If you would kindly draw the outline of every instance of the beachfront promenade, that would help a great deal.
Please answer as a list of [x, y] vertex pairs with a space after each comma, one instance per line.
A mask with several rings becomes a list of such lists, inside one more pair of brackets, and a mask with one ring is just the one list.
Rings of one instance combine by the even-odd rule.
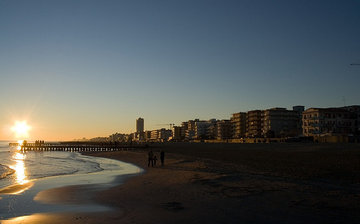
[[89, 143], [72, 142], [68, 143], [47, 143], [41, 144], [31, 143], [27, 143], [21, 146], [21, 150], [24, 151], [74, 151], [81, 152], [104, 151], [124, 151], [132, 149], [141, 148], [145, 148], [146, 146], [147, 145], [137, 144], [124, 144], [115, 142], [111, 143], [104, 142], [98, 143]]

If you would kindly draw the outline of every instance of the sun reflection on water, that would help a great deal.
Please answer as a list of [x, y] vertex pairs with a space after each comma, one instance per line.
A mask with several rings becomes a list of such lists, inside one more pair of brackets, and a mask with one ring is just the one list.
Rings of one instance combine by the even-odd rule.
[[22, 146], [24, 142], [24, 140], [20, 140], [16, 141], [18, 142], [17, 150], [19, 150], [20, 151]]
[[25, 165], [24, 161], [26, 157], [26, 155], [20, 152], [15, 152], [13, 156], [15, 163], [13, 166], [10, 166], [11, 169], [15, 170], [16, 180], [17, 184], [23, 185], [24, 184], [28, 183], [29, 181], [27, 178], [26, 172]]

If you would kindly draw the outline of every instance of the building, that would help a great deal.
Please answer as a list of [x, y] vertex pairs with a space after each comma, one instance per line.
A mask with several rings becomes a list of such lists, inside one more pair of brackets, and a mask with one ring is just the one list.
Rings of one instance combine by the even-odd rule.
[[172, 139], [176, 141], [178, 141], [183, 140], [182, 129], [182, 127], [180, 126], [173, 126], [172, 129]]
[[215, 125], [216, 123], [216, 119], [212, 119], [208, 121], [196, 121], [195, 124], [195, 136], [193, 136], [197, 139], [209, 139], [208, 133], [209, 135], [209, 129], [210, 127]]
[[350, 106], [342, 107], [344, 109], [349, 111], [353, 113], [355, 113], [356, 119], [356, 129], [355, 134], [359, 136], [360, 134], [360, 105], [354, 105]]
[[233, 135], [232, 129], [233, 130], [232, 126], [232, 122], [229, 120], [219, 120], [221, 121], [217, 121], [216, 127], [217, 133], [217, 138], [218, 140], [231, 139]]
[[195, 131], [195, 126], [196, 122], [199, 122], [201, 120], [197, 119], [193, 119], [195, 120], [190, 120], [187, 122], [188, 124], [187, 123], [188, 129], [189, 130]]
[[299, 135], [302, 135], [303, 134], [302, 125], [302, 113], [304, 112], [305, 108], [304, 106], [294, 106], [293, 109], [293, 111], [297, 111], [298, 113], [299, 119], [298, 128], [299, 126], [299, 131], [300, 131]]
[[149, 138], [153, 141], [162, 141], [160, 142], [168, 141], [169, 139], [172, 135], [172, 131], [168, 129], [162, 128], [163, 129], [159, 129], [151, 131], [151, 138]]
[[212, 140], [217, 138], [217, 126], [216, 121], [215, 123], [208, 127], [207, 132], [207, 139], [208, 139]]
[[182, 139], [185, 139], [186, 137], [186, 132], [188, 129], [188, 122], [182, 122], [181, 127], [181, 135]]
[[246, 113], [244, 112], [240, 112], [238, 113], [234, 113], [232, 116], [231, 120], [233, 128], [233, 137], [234, 139], [238, 139], [242, 138], [246, 136]]
[[157, 141], [159, 138], [159, 130], [152, 130], [150, 135], [150, 139], [154, 141]]
[[248, 111], [246, 115], [246, 137], [261, 137], [262, 135], [262, 111], [260, 110], [251, 110], [253, 111]]
[[304, 113], [305, 107], [303, 106], [298, 105], [300, 106], [293, 106], [293, 111], [296, 111], [300, 113], [300, 115], [303, 111]]
[[159, 130], [159, 140], [162, 141], [168, 141], [172, 136], [172, 130], [163, 128]]
[[109, 141], [118, 142], [126, 142], [128, 137], [126, 134], [116, 133], [115, 134], [109, 135], [108, 139]]
[[153, 131], [145, 131], [144, 134], [144, 139], [147, 141], [151, 140], [151, 132]]
[[205, 120], [193, 119], [195, 120], [191, 120], [184, 122], [182, 122], [181, 127], [182, 128], [175, 131], [180, 131], [177, 138], [179, 138], [182, 140], [192, 140], [196, 139], [200, 140], [205, 139], [215, 139], [216, 137], [216, 130], [215, 128], [217, 120], [215, 119]]
[[144, 132], [144, 119], [142, 118], [138, 118], [136, 121], [136, 133], [140, 133]]
[[195, 138], [195, 123], [201, 121], [198, 119], [194, 119], [196, 120], [190, 120], [186, 122], [183, 122], [182, 124], [184, 136], [186, 140], [190, 140]]
[[301, 113], [297, 110], [288, 110], [285, 108], [270, 108], [272, 109], [267, 109], [263, 111], [262, 120], [262, 136], [271, 138], [278, 137], [291, 137], [298, 136], [302, 134], [302, 130], [300, 125], [301, 123]]
[[354, 135], [357, 131], [357, 125], [358, 115], [356, 112], [352, 112], [350, 108], [310, 108], [303, 112], [303, 136], [325, 136], [344, 135], [342, 136], [350, 135]]
[[208, 126], [209, 128], [209, 123], [205, 121], [197, 121], [195, 122], [194, 131], [194, 139], [206, 139], [207, 131]]

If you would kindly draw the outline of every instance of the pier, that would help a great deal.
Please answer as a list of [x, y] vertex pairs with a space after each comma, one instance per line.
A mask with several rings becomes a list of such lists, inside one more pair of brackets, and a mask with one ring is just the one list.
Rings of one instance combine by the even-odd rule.
[[28, 143], [21, 145], [21, 151], [61, 151], [76, 152], [80, 152], [113, 151], [124, 151], [143, 148], [147, 148], [147, 145], [139, 144], [126, 144], [115, 142], [110, 143], [108, 142], [95, 143], [93, 142], [87, 142], [83, 143], [79, 142], [71, 142], [67, 143], [65, 142], [63, 143], [44, 143], [40, 144], [34, 143]]

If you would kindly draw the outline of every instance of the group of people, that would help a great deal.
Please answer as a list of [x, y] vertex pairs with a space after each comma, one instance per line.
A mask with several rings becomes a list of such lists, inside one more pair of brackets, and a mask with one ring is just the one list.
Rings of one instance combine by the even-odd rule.
[[35, 143], [36, 146], [40, 146], [45, 144], [44, 140], [36, 140]]
[[[149, 168], [151, 164], [152, 167], [156, 166], [157, 160], [158, 160], [156, 155], [151, 149], [148, 153], [148, 166]], [[164, 166], [164, 163], [165, 153], [162, 149], [160, 152], [160, 156], [161, 166]]]

